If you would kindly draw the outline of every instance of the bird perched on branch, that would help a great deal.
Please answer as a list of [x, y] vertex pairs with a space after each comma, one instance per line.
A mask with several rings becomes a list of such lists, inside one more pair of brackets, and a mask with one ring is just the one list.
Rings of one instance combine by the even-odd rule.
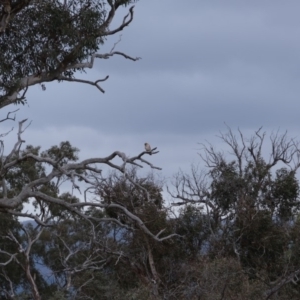
[[145, 149], [148, 153], [149, 151], [151, 156], [152, 155], [151, 151], [151, 147], [149, 143], [145, 143], [144, 145], [145, 147]]

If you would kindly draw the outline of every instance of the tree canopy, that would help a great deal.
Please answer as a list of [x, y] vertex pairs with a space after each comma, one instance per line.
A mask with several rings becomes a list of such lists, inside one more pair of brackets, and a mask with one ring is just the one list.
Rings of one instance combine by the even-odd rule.
[[113, 35], [121, 31], [132, 22], [134, 13], [134, 6], [130, 7], [127, 15], [125, 15], [121, 24], [115, 28], [111, 28], [111, 23], [115, 17], [116, 13], [120, 8], [136, 2], [131, 0], [112, 0], [108, 1], [90, 0], [47, 0], [43, 1], [35, 0], [3, 0], [0, 4], [2, 8], [0, 15], [0, 46], [1, 50], [0, 57], [0, 108], [4, 107], [13, 103], [25, 103], [28, 87], [41, 83], [44, 89], [44, 83], [52, 81], [65, 81], [78, 82], [92, 85], [104, 92], [99, 83], [105, 81], [108, 77], [92, 81], [77, 78], [75, 74], [93, 66], [95, 59], [107, 59], [115, 55], [119, 55], [134, 61], [139, 59], [113, 49], [107, 53], [98, 53], [98, 52], [108, 36]]

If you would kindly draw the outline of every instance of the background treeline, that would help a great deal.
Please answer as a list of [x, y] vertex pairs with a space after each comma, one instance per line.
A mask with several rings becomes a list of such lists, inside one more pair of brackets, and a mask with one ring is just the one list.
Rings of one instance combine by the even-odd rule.
[[[91, 207], [80, 215], [53, 203], [49, 204], [37, 197], [33, 202], [43, 223], [20, 223], [16, 217], [6, 212], [1, 213], [0, 225], [1, 252], [0, 291], [1, 299], [35, 299], [33, 286], [30, 281], [34, 281], [39, 296], [43, 299], [300, 299], [300, 290], [298, 280], [300, 271], [299, 210], [299, 184], [296, 172], [300, 165], [298, 143], [284, 134], [273, 134], [268, 138], [260, 129], [248, 139], [238, 132], [237, 137], [230, 129], [220, 138], [225, 142], [223, 151], [219, 152], [210, 144], [203, 145], [200, 155], [206, 167], [193, 167], [189, 175], [181, 172], [174, 176], [173, 184], [168, 186], [168, 190], [173, 199], [172, 204], [164, 200], [163, 185], [153, 174], [140, 178], [135, 166], [125, 174], [114, 172], [98, 178], [97, 190], [94, 194], [95, 200], [103, 204], [105, 208]], [[17, 194], [26, 183], [42, 177], [45, 171], [43, 165], [33, 160], [26, 160], [6, 175], [9, 186], [8, 194]], [[29, 147], [25, 150], [44, 157], [60, 156], [60, 161], [77, 160], [76, 149], [67, 142], [39, 154], [39, 148]], [[58, 185], [51, 183], [41, 187], [45, 193], [69, 203], [79, 203], [79, 199], [68, 193], [59, 194]], [[149, 231], [159, 236], [162, 232], [169, 238], [158, 240], [140, 228], [140, 219]], [[127, 212], [111, 205], [115, 203], [125, 208]]]

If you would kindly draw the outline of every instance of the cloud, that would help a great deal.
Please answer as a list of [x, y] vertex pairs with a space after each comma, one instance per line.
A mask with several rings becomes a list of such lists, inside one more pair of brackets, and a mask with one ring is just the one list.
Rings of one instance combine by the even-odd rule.
[[[142, 151], [145, 141], [158, 146], [161, 152], [152, 158], [162, 168], [167, 177], [180, 168], [188, 168], [192, 161], [197, 161], [197, 142], [214, 140], [218, 131], [225, 128], [224, 122], [232, 127], [252, 132], [262, 125], [268, 132], [279, 127], [294, 132], [298, 130], [300, 105], [299, 66], [300, 42], [298, 38], [300, 1], [290, 1], [288, 6], [282, 1], [263, 2], [259, 1], [208, 1], [192, 0], [187, 2], [150, 0], [136, 3], [134, 22], [124, 30], [121, 42], [116, 46], [116, 50], [143, 58], [135, 63], [118, 56], [107, 60], [97, 60], [94, 68], [85, 74], [75, 74], [80, 78], [94, 80], [111, 76], [102, 86], [107, 93], [101, 94], [95, 87], [74, 83], [47, 83], [45, 93], [39, 85], [28, 90], [28, 105], [23, 106], [17, 116], [18, 120], [26, 117], [34, 122], [25, 134], [28, 142], [44, 146], [56, 144], [63, 140], [70, 140], [80, 149], [83, 156], [106, 155], [115, 150], [122, 150], [132, 156]], [[100, 51], [105, 52], [110, 50], [119, 37], [115, 36], [109, 38]], [[125, 9], [118, 16], [118, 21], [122, 21]], [[3, 116], [8, 110], [2, 110]]]

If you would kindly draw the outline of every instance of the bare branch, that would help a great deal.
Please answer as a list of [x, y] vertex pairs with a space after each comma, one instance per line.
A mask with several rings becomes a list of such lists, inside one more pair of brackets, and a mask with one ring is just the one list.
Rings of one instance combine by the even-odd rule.
[[17, 134], [18, 138], [18, 140], [15, 144], [12, 150], [9, 155], [5, 158], [4, 165], [7, 162], [14, 156], [18, 157], [19, 155], [20, 148], [22, 144], [22, 143], [26, 142], [21, 138], [21, 134], [25, 131], [28, 126], [30, 126], [31, 122], [23, 130], [23, 124], [28, 120], [26, 119], [25, 119], [19, 122], [19, 129]]
[[98, 82], [102, 82], [107, 80], [110, 77], [108, 76], [107, 75], [104, 79], [100, 79], [94, 82], [86, 80], [79, 79], [66, 77], [62, 76], [60, 76], [59, 79], [62, 80], [66, 81], [73, 82], [83, 83], [91, 85], [96, 86], [96, 88], [100, 90], [102, 93], [106, 93], [105, 92], [100, 86], [98, 83]]
[[9, 264], [14, 258], [15, 260], [15, 255], [16, 257], [17, 253], [13, 254], [9, 253], [6, 251], [4, 251], [0, 249], [0, 253], [6, 255], [10, 257], [6, 262], [2, 263], [0, 263], [0, 266], [5, 266]]
[[[11, 120], [15, 121], [16, 115], [15, 113], [20, 110], [18, 109], [15, 110], [7, 113], [7, 114], [6, 118], [5, 118], [1, 120], [0, 119], [0, 123], [6, 121], [7, 120]], [[10, 116], [13, 112], [14, 113], [14, 117], [10, 117]]]
[[297, 271], [292, 272], [286, 276], [284, 276], [276, 281], [276, 283], [269, 289], [263, 294], [265, 294], [265, 298], [266, 300], [269, 299], [278, 291], [285, 285], [291, 282], [293, 282], [294, 278], [298, 276], [300, 273], [300, 269], [296, 270]]
[[[116, 33], [121, 31], [132, 22], [134, 14], [134, 6], [133, 6], [129, 9], [129, 13], [123, 18], [123, 21], [121, 25], [117, 28], [113, 30], [105, 32], [105, 36], [112, 35]], [[115, 10], [115, 8], [114, 10], [112, 6], [112, 10], [114, 14]]]
[[93, 68], [95, 58], [106, 59], [107, 59], [115, 55], [123, 56], [125, 58], [134, 61], [136, 61], [140, 59], [139, 57], [134, 58], [134, 57], [129, 56], [126, 54], [122, 52], [116, 51], [112, 52], [111, 52], [103, 54], [95, 54], [91, 56], [90, 62], [83, 63], [79, 63], [72, 65], [71, 65], [66, 69], [80, 69], [89, 68]]

